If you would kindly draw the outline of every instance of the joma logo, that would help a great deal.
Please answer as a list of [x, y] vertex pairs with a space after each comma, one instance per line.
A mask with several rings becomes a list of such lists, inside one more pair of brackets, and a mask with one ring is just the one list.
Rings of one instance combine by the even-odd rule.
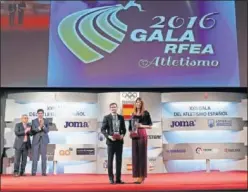
[[72, 127], [79, 128], [88, 128], [89, 127], [89, 123], [87, 122], [67, 122], [69, 121], [65, 122], [64, 128]]
[[195, 120], [193, 121], [172, 121], [170, 126], [171, 128], [178, 127], [191, 127], [195, 126]]

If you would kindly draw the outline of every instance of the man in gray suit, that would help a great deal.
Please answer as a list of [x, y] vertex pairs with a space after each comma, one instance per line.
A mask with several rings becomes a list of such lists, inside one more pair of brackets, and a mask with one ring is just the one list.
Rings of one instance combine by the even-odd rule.
[[38, 118], [34, 119], [32, 122], [32, 132], [33, 136], [32, 145], [32, 154], [33, 158], [32, 167], [32, 176], [35, 176], [36, 174], [39, 157], [41, 154], [42, 171], [42, 175], [45, 176], [46, 176], [47, 157], [46, 158], [47, 152], [47, 146], [49, 142], [49, 138], [48, 134], [49, 130], [49, 124], [48, 120], [43, 118], [44, 114], [44, 110], [43, 109], [39, 109], [38, 108], [37, 113]]
[[[15, 127], [15, 133], [16, 137], [14, 143], [15, 154], [14, 167], [14, 176], [21, 176], [25, 176], [25, 169], [27, 161], [28, 151], [31, 147], [30, 136], [31, 126], [32, 125], [28, 124], [28, 116], [26, 115], [22, 115], [21, 120], [22, 122], [16, 124]], [[21, 169], [19, 171], [20, 164], [20, 160], [22, 159], [21, 165]]]

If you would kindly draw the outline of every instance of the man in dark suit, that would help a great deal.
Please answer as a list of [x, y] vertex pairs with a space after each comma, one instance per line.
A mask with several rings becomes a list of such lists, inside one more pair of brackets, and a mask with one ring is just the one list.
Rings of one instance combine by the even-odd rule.
[[15, 21], [15, 17], [17, 6], [15, 2], [16, 1], [10, 1], [8, 5], [9, 17], [9, 24], [11, 27], [14, 26]]
[[37, 113], [38, 118], [34, 119], [32, 122], [32, 132], [33, 136], [32, 145], [32, 155], [33, 159], [32, 166], [32, 176], [35, 176], [37, 171], [37, 166], [39, 158], [40, 154], [41, 155], [41, 159], [42, 173], [43, 176], [46, 176], [47, 159], [46, 154], [47, 156], [47, 146], [50, 141], [49, 140], [48, 131], [49, 133], [49, 124], [48, 120], [43, 118], [44, 114], [44, 110], [43, 109], [39, 109], [38, 108]]
[[[28, 116], [26, 115], [22, 115], [21, 120], [22, 122], [16, 124], [15, 129], [15, 134], [16, 136], [14, 144], [15, 153], [14, 168], [14, 176], [21, 176], [25, 176], [25, 169], [27, 161], [28, 151], [31, 147], [30, 136], [31, 126], [32, 125], [28, 124]], [[20, 163], [20, 159], [22, 159], [21, 164], [21, 169], [19, 170]]]
[[[123, 147], [123, 137], [124, 137], [126, 133], [126, 129], [124, 119], [121, 115], [117, 114], [117, 104], [115, 103], [111, 103], [110, 106], [111, 113], [108, 115], [104, 117], [102, 125], [101, 131], [106, 138], [106, 142], [108, 149], [108, 173], [110, 184], [114, 184], [113, 165], [113, 160], [115, 154], [116, 156], [116, 183], [118, 184], [122, 184], [124, 183], [121, 179], [122, 155]], [[120, 134], [119, 138], [118, 138], [114, 136], [118, 134]]]

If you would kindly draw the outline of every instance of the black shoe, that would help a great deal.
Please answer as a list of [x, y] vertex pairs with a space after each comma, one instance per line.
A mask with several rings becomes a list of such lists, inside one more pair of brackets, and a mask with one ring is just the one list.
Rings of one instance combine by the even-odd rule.
[[112, 179], [110, 179], [109, 182], [111, 184], [115, 184], [114, 180]]
[[19, 177], [19, 174], [18, 173], [14, 173], [13, 176], [15, 177]]
[[124, 184], [126, 182], [120, 181], [122, 180], [118, 180], [117, 179], [116, 184]]
[[35, 176], [36, 176], [36, 173], [33, 173], [30, 175]]
[[26, 176], [26, 175], [23, 171], [22, 173], [21, 171], [20, 176]]
[[47, 176], [47, 174], [46, 173], [42, 173], [42, 176]]

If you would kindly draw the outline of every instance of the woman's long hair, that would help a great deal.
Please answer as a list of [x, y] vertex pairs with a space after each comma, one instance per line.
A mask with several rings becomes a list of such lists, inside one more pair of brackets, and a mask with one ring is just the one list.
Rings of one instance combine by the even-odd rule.
[[135, 100], [134, 107], [134, 109], [133, 114], [136, 115], [138, 110], [136, 106], [136, 104], [139, 100], [141, 103], [141, 105], [140, 112], [143, 117], [145, 109], [144, 105], [144, 101], [139, 97]]

